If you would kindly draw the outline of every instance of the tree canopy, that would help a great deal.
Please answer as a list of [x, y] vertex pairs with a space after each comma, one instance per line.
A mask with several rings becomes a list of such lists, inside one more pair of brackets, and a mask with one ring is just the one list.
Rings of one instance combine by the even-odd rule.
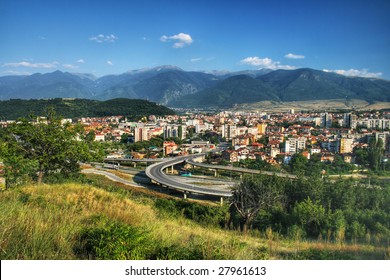
[[253, 220], [261, 209], [265, 210], [275, 205], [282, 200], [283, 195], [284, 179], [274, 176], [266, 176], [257, 176], [253, 177], [249, 176], [245, 176], [242, 181], [233, 188], [233, 196], [231, 197], [231, 201], [241, 218], [241, 228], [243, 232], [246, 232]]
[[1, 134], [1, 142], [0, 151], [5, 167], [5, 171], [6, 185], [9, 186], [16, 183], [21, 178], [26, 176], [35, 180], [40, 184], [45, 176], [56, 174], [67, 177], [79, 173], [80, 169], [78, 162], [88, 158], [88, 146], [84, 140], [82, 127], [78, 126], [73, 126], [68, 123], [62, 124], [61, 119], [54, 111], [49, 110], [44, 118], [38, 118], [22, 119], [6, 127]]

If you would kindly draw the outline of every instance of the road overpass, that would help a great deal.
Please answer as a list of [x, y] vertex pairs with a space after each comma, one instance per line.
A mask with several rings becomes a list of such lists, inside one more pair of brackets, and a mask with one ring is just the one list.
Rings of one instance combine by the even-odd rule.
[[185, 162], [195, 166], [211, 169], [215, 171], [215, 175], [217, 175], [217, 170], [222, 170], [241, 173], [258, 174], [262, 174], [281, 177], [291, 179], [297, 179], [296, 175], [257, 170], [228, 166], [205, 164], [194, 160], [200, 157], [204, 157], [205, 153], [192, 155], [179, 157], [166, 160], [161, 162], [155, 163], [146, 168], [145, 173], [152, 181], [163, 186], [183, 192], [186, 199], [187, 194], [194, 193], [216, 196], [220, 197], [222, 203], [223, 198], [232, 196], [231, 190], [225, 190], [227, 191], [213, 189], [212, 187], [208, 188], [199, 186], [192, 185], [176, 180], [171, 176], [167, 176], [164, 172], [164, 170], [175, 165]]
[[146, 168], [145, 173], [152, 181], [161, 185], [162, 186], [176, 190], [184, 193], [184, 198], [187, 198], [187, 195], [193, 193], [201, 194], [220, 197], [222, 203], [224, 198], [232, 196], [232, 192], [229, 190], [225, 190], [227, 191], [213, 189], [212, 187], [204, 187], [192, 185], [182, 182], [180, 182], [171, 177], [166, 175], [163, 171], [165, 169], [192, 159], [204, 156], [204, 154], [195, 154], [197, 155], [184, 156], [171, 159], [151, 165]]
[[148, 158], [139, 159], [127, 158], [105, 158], [103, 161], [107, 163], [119, 163], [117, 164], [126, 163], [133, 163], [133, 167], [136, 167], [136, 164], [139, 163], [153, 163], [165, 161], [169, 160], [169, 158], [152, 158], [154, 159]]
[[229, 166], [219, 165], [206, 164], [201, 162], [194, 161], [193, 158], [191, 158], [186, 160], [186, 162], [192, 165], [200, 167], [209, 169], [214, 170], [215, 174], [214, 172], [215, 177], [217, 177], [217, 170], [223, 170], [233, 172], [242, 173], [257, 174], [261, 174], [273, 176], [274, 175], [280, 177], [291, 179], [297, 179], [297, 176], [292, 174], [276, 172], [267, 171], [259, 170]]

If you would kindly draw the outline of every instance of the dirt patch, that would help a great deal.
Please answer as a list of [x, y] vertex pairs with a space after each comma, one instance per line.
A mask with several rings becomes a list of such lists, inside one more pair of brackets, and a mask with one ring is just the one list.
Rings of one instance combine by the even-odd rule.
[[301, 101], [285, 102], [265, 101], [248, 104], [241, 104], [234, 108], [236, 110], [252, 111], [257, 110], [268, 112], [287, 112], [291, 109], [294, 109], [296, 111], [323, 111], [346, 110], [373, 110], [390, 109], [390, 102], [379, 102], [371, 104], [368, 101], [352, 99], [354, 100], [343, 100], [333, 99], [331, 100], [317, 100]]

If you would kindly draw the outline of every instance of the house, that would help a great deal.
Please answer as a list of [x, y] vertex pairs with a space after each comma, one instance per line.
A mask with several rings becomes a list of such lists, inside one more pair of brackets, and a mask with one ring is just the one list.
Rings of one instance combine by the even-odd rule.
[[146, 154], [137, 152], [132, 152], [131, 154], [133, 159], [141, 159], [145, 158]]
[[322, 153], [321, 156], [321, 162], [333, 162], [334, 160], [334, 154], [330, 153]]
[[192, 146], [190, 149], [190, 151], [192, 154], [201, 153], [203, 152], [203, 150], [202, 146], [198, 145], [194, 145], [196, 146]]
[[280, 149], [278, 148], [273, 147], [272, 149], [271, 147], [270, 154], [271, 158], [275, 158], [279, 153], [280, 155]]
[[222, 158], [227, 161], [232, 162], [236, 162], [240, 161], [238, 159], [238, 152], [233, 150], [224, 150], [226, 151], [222, 151]]
[[173, 141], [164, 141], [163, 144], [163, 151], [165, 155], [169, 155], [173, 154], [174, 151], [178, 149], [178, 145]]
[[95, 133], [95, 137], [94, 141], [105, 141], [105, 134], [101, 133]]
[[311, 155], [321, 153], [321, 148], [316, 146], [314, 148], [313, 146], [310, 150], [310, 153]]
[[255, 142], [251, 144], [252, 149], [255, 150], [260, 150], [264, 148], [264, 144], [259, 143]]
[[308, 159], [310, 159], [311, 154], [307, 151], [303, 151], [301, 154]]
[[344, 162], [349, 163], [354, 163], [354, 159], [352, 154], [350, 153], [346, 154], [343, 154], [343, 158]]

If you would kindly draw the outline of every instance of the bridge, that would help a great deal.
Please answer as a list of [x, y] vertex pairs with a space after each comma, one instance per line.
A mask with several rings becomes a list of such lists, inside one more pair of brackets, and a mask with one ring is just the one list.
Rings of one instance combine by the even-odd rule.
[[188, 194], [194, 193], [220, 197], [222, 204], [223, 202], [223, 198], [232, 196], [231, 191], [216, 190], [211, 187], [209, 188], [191, 185], [186, 183], [180, 182], [165, 174], [164, 170], [170, 167], [173, 169], [174, 165], [185, 162], [198, 167], [207, 168], [215, 171], [215, 176], [217, 176], [217, 170], [222, 170], [234, 172], [256, 174], [262, 174], [281, 177], [291, 179], [297, 179], [296, 175], [257, 170], [228, 166], [205, 164], [194, 160], [200, 157], [204, 157], [204, 153], [199, 154], [184, 156], [166, 160], [161, 162], [155, 163], [146, 168], [145, 173], [152, 181], [162, 186], [176, 190], [184, 193], [184, 198], [186, 199]]
[[165, 161], [169, 160], [169, 158], [152, 158], [154, 159], [146, 158], [141, 159], [125, 158], [106, 158], [102, 161], [110, 163], [129, 163], [129, 162], [133, 163], [133, 167], [135, 168], [137, 163], [153, 163]]
[[197, 155], [184, 156], [171, 159], [151, 165], [146, 168], [145, 173], [152, 181], [165, 187], [180, 191], [184, 193], [184, 198], [186, 199], [188, 194], [194, 193], [207, 195], [220, 197], [221, 202], [222, 204], [224, 198], [232, 196], [231, 190], [225, 190], [215, 189], [212, 187], [208, 188], [199, 186], [191, 185], [186, 183], [180, 182], [171, 177], [166, 175], [163, 171], [165, 169], [192, 159], [204, 156], [204, 154], [195, 154]]
[[196, 166], [209, 169], [214, 171], [214, 175], [216, 178], [218, 174], [218, 170], [222, 170], [241, 173], [257, 174], [261, 174], [273, 176], [274, 175], [280, 177], [291, 179], [297, 179], [297, 176], [292, 174], [276, 172], [267, 171], [259, 170], [244, 168], [230, 166], [218, 165], [207, 164], [195, 161], [194, 161], [193, 158], [186, 160], [186, 162], [194, 166]]

